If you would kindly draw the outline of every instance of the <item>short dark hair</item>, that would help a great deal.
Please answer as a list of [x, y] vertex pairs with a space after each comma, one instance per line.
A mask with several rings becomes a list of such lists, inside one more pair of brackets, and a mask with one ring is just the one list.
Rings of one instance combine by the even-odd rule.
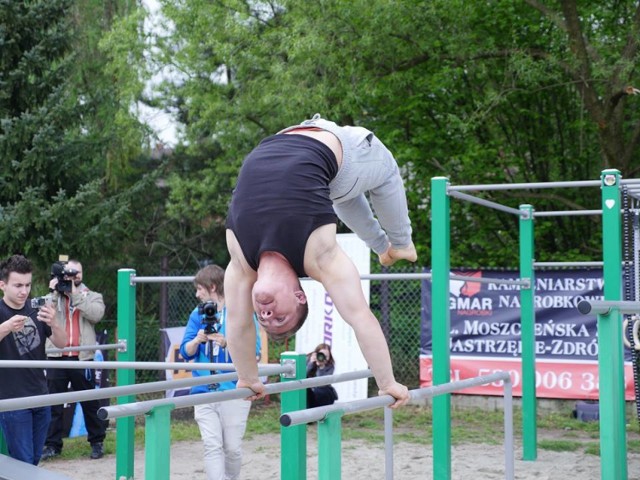
[[0, 280], [5, 282], [8, 280], [10, 273], [15, 272], [15, 273], [24, 274], [32, 273], [33, 269], [31, 261], [22, 255], [16, 254], [9, 257], [0, 263]]
[[224, 269], [217, 265], [211, 264], [204, 267], [197, 272], [194, 279], [194, 283], [196, 286], [200, 285], [210, 290], [215, 286], [216, 288], [216, 292], [220, 297], [224, 298], [224, 276], [225, 272]]

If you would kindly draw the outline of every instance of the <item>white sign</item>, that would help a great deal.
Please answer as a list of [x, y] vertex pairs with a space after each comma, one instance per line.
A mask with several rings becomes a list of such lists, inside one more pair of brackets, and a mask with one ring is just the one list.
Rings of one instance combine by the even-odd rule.
[[[335, 361], [335, 374], [367, 369], [367, 365], [355, 336], [353, 329], [349, 326], [339, 314], [327, 292], [320, 283], [312, 280], [304, 280], [303, 285], [309, 304], [309, 314], [304, 326], [296, 334], [296, 351], [300, 353], [311, 353], [319, 343], [326, 343], [330, 345]], [[354, 234], [338, 234], [338, 243], [354, 263], [361, 275], [370, 273], [370, 250], [362, 240]], [[338, 393], [339, 401], [349, 401], [367, 398], [367, 379], [333, 384]], [[362, 279], [361, 284], [365, 298], [369, 303], [369, 294], [370, 282]]]

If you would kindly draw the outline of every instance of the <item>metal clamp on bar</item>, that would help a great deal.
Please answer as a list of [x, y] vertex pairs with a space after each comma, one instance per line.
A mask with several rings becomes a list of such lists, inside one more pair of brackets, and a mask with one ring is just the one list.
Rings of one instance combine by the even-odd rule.
[[581, 300], [577, 306], [579, 312], [586, 315], [592, 313], [602, 315], [608, 315], [612, 309], [618, 309], [623, 314], [627, 314], [640, 313], [640, 302], [628, 301], [599, 301], [595, 300], [591, 301], [585, 300]]
[[296, 363], [295, 359], [285, 359], [281, 361], [281, 364], [284, 368], [285, 366], [290, 367], [290, 370], [283, 372], [280, 374], [281, 378], [292, 379], [296, 378]]
[[118, 342], [119, 346], [117, 350], [120, 352], [127, 352], [128, 345], [126, 339], [118, 339]]

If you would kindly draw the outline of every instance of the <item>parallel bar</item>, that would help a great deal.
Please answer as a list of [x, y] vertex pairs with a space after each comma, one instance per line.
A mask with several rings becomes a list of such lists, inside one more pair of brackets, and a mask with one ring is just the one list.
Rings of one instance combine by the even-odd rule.
[[[232, 390], [177, 397], [166, 399], [159, 399], [127, 404], [103, 407], [99, 409], [98, 416], [102, 419], [120, 418], [145, 414], [157, 406], [172, 404], [177, 408], [183, 408], [208, 403], [218, 402], [228, 400], [246, 398], [254, 393], [248, 388], [241, 388]], [[327, 376], [318, 377], [302, 380], [298, 380], [265, 385], [265, 394], [274, 394], [301, 389], [372, 377], [372, 373], [369, 369]]]
[[[294, 427], [319, 420], [319, 442], [323, 441], [319, 457], [320, 467], [332, 464], [339, 467], [341, 463], [340, 451], [335, 451], [339, 446], [339, 438], [335, 429], [339, 424], [341, 417], [347, 414], [361, 412], [391, 405], [396, 400], [389, 395], [386, 395], [359, 400], [292, 412], [281, 416], [280, 423], [286, 427]], [[504, 390], [504, 437], [505, 459], [505, 480], [514, 480], [513, 406], [511, 377], [508, 372], [502, 371], [488, 375], [410, 391], [410, 401], [442, 395], [480, 385], [497, 382], [501, 382]], [[389, 457], [391, 448], [387, 442], [387, 428], [392, 429], [391, 415], [387, 416], [387, 411], [391, 410], [385, 407], [385, 455]], [[393, 479], [393, 462], [385, 461], [385, 480]], [[319, 480], [340, 479], [340, 470], [333, 470], [333, 476], [319, 476]], [[334, 439], [334, 448], [330, 449], [326, 442], [327, 437]], [[327, 434], [328, 429], [333, 427], [332, 435]]]
[[585, 261], [583, 262], [534, 262], [534, 267], [603, 267], [603, 261]]
[[[112, 398], [124, 395], [131, 395], [164, 391], [168, 389], [176, 389], [227, 381], [237, 380], [237, 372], [227, 373], [174, 380], [169, 380], [139, 384], [109, 387], [79, 391], [73, 391], [54, 394], [6, 399], [0, 400], [0, 412], [17, 410], [25, 408], [32, 408], [92, 400]], [[275, 365], [259, 371], [259, 375], [274, 375], [289, 371], [289, 367], [282, 367]]]
[[455, 197], [464, 200], [484, 206], [505, 212], [513, 214], [519, 216], [523, 213], [516, 209], [502, 205], [498, 203], [476, 197], [456, 191], [452, 191], [450, 188], [449, 192], [449, 196]]
[[[432, 278], [430, 273], [379, 273], [377, 274], [360, 274], [360, 280], [419, 280]], [[159, 283], [170, 282], [174, 283], [183, 282], [192, 282], [195, 277], [184, 276], [180, 277], [160, 276], [155, 277], [147, 276], [145, 277], [142, 276], [138, 277], [133, 277], [132, 281], [135, 283]], [[301, 277], [301, 280], [313, 281], [310, 277]]]
[[[231, 364], [223, 363], [203, 363], [175, 362], [147, 362], [125, 361], [103, 361], [99, 362], [89, 361], [81, 361], [67, 362], [62, 366], [59, 361], [51, 360], [25, 360], [18, 362], [6, 360], [0, 360], [0, 368], [49, 368], [72, 369], [96, 369], [98, 364], [98, 369], [118, 369], [125, 370], [129, 369], [140, 370], [216, 370], [235, 371], [235, 367]], [[265, 372], [275, 372], [268, 375], [271, 375], [290, 372], [290, 368], [275, 364], [261, 364], [258, 368], [260, 374], [261, 370], [266, 367]]]
[[575, 210], [553, 211], [537, 211], [533, 213], [533, 217], [546, 217], [569, 216], [581, 216], [602, 215], [602, 209], [598, 210]]
[[585, 314], [590, 314], [609, 315], [612, 311], [612, 309], [618, 309], [620, 314], [629, 314], [640, 313], [640, 302], [636, 301], [607, 301], [583, 300], [578, 303], [577, 307], [580, 313]]
[[194, 281], [195, 276], [134, 276], [130, 279], [133, 284], [142, 283], [189, 283]]
[[596, 180], [590, 181], [576, 181], [554, 182], [524, 183], [498, 184], [451, 186], [449, 190], [464, 191], [476, 191], [499, 190], [537, 189], [559, 188], [576, 187], [583, 187], [600, 186], [600, 181]]
[[[330, 405], [312, 408], [288, 413], [281, 416], [280, 421], [283, 426], [292, 426], [314, 422], [321, 421], [330, 413], [340, 411], [347, 415], [389, 406], [395, 402], [395, 398], [390, 395], [381, 395], [364, 399], [347, 402], [341, 402]], [[410, 403], [415, 401], [434, 397], [473, 387], [501, 381], [506, 383], [511, 381], [509, 372], [502, 371], [491, 374], [418, 389], [410, 390]]]
[[109, 344], [101, 344], [81, 346], [74, 347], [56, 348], [46, 349], [45, 354], [60, 353], [78, 351], [109, 350], [122, 350], [126, 349], [126, 343], [122, 342], [123, 343]]

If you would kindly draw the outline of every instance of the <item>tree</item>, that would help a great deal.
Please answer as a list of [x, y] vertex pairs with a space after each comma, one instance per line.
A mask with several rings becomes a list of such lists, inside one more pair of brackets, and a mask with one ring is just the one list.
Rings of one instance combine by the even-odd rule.
[[[167, 26], [154, 43], [157, 63], [171, 66], [179, 75], [161, 85], [156, 102], [176, 112], [185, 126], [185, 152], [193, 158], [170, 176], [170, 211], [182, 215], [190, 210], [222, 228], [228, 198], [242, 157], [263, 137], [319, 112], [341, 124], [354, 123], [373, 129], [394, 153], [405, 172], [416, 238], [424, 264], [430, 256], [428, 219], [429, 179], [437, 175], [449, 176], [453, 184], [539, 182], [596, 179], [603, 168], [615, 166], [632, 176], [638, 167], [637, 137], [640, 132], [632, 82], [638, 65], [638, 5], [630, 0], [593, 3], [570, 0], [542, 2], [437, 0], [428, 2], [371, 0], [300, 2], [209, 1], [193, 0], [186, 2], [162, 2]], [[453, 234], [454, 264], [471, 266], [516, 265], [517, 218], [455, 202]], [[540, 260], [563, 258], [590, 259], [600, 251], [598, 220], [560, 218], [537, 225], [537, 252]], [[531, 202], [538, 210], [599, 209], [593, 190], [560, 190], [481, 194], [486, 198], [513, 206]]]
[[21, 251], [35, 262], [38, 270], [34, 279], [35, 293], [44, 288], [51, 263], [61, 254], [67, 254], [84, 261], [91, 272], [92, 286], [99, 291], [115, 284], [116, 254], [124, 264], [136, 231], [129, 228], [137, 212], [133, 210], [137, 196], [155, 188], [153, 177], [135, 166], [144, 156], [145, 136], [139, 125], [129, 114], [129, 106], [119, 102], [118, 85], [107, 73], [108, 57], [100, 51], [99, 42], [117, 14], [127, 13], [125, 1], [96, 1], [49, 0], [29, 2], [0, 1], [0, 86], [0, 240], [5, 255]]

